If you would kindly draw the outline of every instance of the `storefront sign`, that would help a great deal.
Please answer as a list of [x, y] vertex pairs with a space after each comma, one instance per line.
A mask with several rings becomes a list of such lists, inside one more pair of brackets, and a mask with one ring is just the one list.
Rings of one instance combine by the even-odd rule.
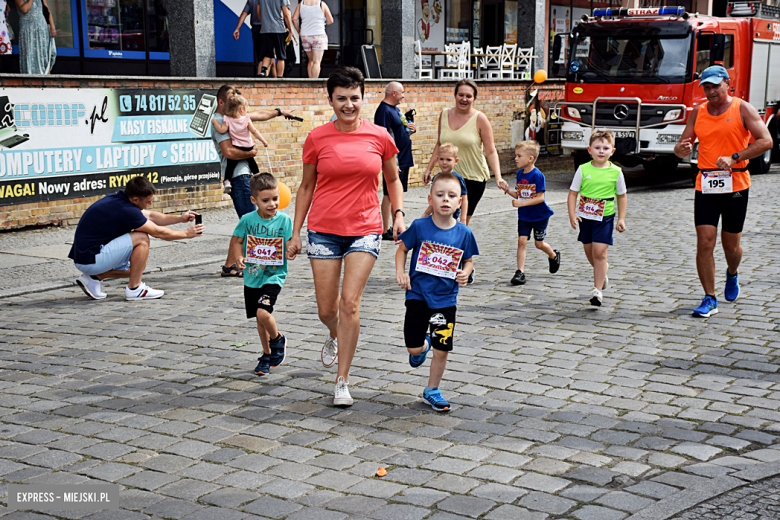
[[[415, 36], [421, 43], [422, 51], [426, 52], [431, 51], [443, 52], [445, 49], [445, 29], [446, 21], [443, 10], [444, 3], [443, 0], [417, 0], [415, 9], [416, 29]], [[430, 66], [430, 57], [424, 55], [423, 60], [424, 66]], [[437, 65], [443, 65], [444, 61], [442, 56], [437, 56]]]
[[119, 191], [132, 176], [144, 175], [158, 188], [189, 186], [218, 182], [220, 175], [218, 157], [209, 136], [210, 118], [217, 104], [212, 92], [199, 90], [157, 89], [11, 89], [0, 92], [0, 206], [30, 202], [92, 196]]

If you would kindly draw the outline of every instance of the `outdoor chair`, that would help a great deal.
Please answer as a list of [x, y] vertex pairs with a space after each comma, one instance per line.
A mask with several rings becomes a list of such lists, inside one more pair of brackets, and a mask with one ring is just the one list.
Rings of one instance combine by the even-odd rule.
[[531, 78], [533, 55], [534, 48], [517, 48], [516, 61], [515, 79], [522, 79], [527, 80]]
[[433, 79], [433, 70], [428, 68], [423, 68], [423, 61], [422, 48], [420, 40], [415, 40], [415, 67], [417, 75], [417, 79]]

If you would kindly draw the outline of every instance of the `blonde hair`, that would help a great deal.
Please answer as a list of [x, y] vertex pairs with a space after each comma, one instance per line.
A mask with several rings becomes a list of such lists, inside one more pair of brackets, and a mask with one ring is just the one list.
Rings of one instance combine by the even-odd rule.
[[527, 140], [517, 144], [515, 147], [515, 151], [525, 152], [531, 155], [536, 159], [538, 159], [540, 152], [540, 145], [537, 141], [533, 140]]
[[589, 147], [594, 142], [598, 140], [603, 140], [608, 142], [614, 149], [615, 143], [615, 137], [614, 133], [610, 130], [601, 128], [596, 130], [591, 134], [589, 142]]
[[241, 117], [239, 112], [241, 107], [248, 108], [248, 101], [242, 96], [238, 94], [234, 94], [233, 96], [229, 98], [227, 102], [224, 110], [224, 114], [230, 117], [234, 118]]
[[440, 145], [439, 149], [439, 153], [447, 153], [452, 154], [454, 158], [458, 159], [458, 147], [451, 143], [447, 142]]

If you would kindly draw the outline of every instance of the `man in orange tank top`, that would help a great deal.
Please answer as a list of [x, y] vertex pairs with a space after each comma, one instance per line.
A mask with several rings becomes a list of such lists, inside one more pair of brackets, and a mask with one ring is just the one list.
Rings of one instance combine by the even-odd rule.
[[[696, 183], [694, 214], [697, 237], [697, 270], [705, 295], [701, 305], [693, 311], [693, 316], [708, 317], [718, 312], [715, 290], [715, 264], [713, 255], [717, 237], [717, 227], [721, 215], [723, 219], [721, 239], [728, 267], [724, 295], [727, 301], [735, 301], [739, 294], [738, 269], [742, 256], [740, 241], [747, 207], [750, 178], [747, 168], [748, 160], [760, 156], [772, 147], [771, 135], [754, 107], [741, 99], [730, 96], [730, 80], [727, 70], [718, 64], [703, 70], [699, 86], [703, 86], [707, 102], [693, 109], [680, 140], [673, 151], [681, 159], [692, 153], [694, 140], [699, 139], [698, 173]], [[748, 145], [751, 136], [756, 140]]]

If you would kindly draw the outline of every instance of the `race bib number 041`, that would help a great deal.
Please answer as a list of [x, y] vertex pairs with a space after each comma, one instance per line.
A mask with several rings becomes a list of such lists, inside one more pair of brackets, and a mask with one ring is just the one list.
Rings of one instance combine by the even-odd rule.
[[718, 171], [710, 171], [702, 172], [701, 180], [702, 194], [712, 194], [733, 193], [733, 179], [731, 171], [720, 170]]
[[416, 264], [416, 271], [450, 279], [456, 279], [458, 266], [463, 255], [463, 251], [454, 247], [438, 244], [431, 243], [426, 241], [421, 245]]
[[270, 266], [280, 266], [284, 264], [283, 249], [283, 237], [273, 238], [262, 238], [249, 235], [246, 244], [245, 262], [248, 263]]
[[606, 200], [600, 199], [594, 199], [582, 196], [580, 196], [576, 213], [579, 217], [590, 220], [598, 221], [602, 221], [604, 215]]
[[520, 199], [531, 199], [535, 197], [536, 193], [536, 184], [516, 184], [516, 190]]

